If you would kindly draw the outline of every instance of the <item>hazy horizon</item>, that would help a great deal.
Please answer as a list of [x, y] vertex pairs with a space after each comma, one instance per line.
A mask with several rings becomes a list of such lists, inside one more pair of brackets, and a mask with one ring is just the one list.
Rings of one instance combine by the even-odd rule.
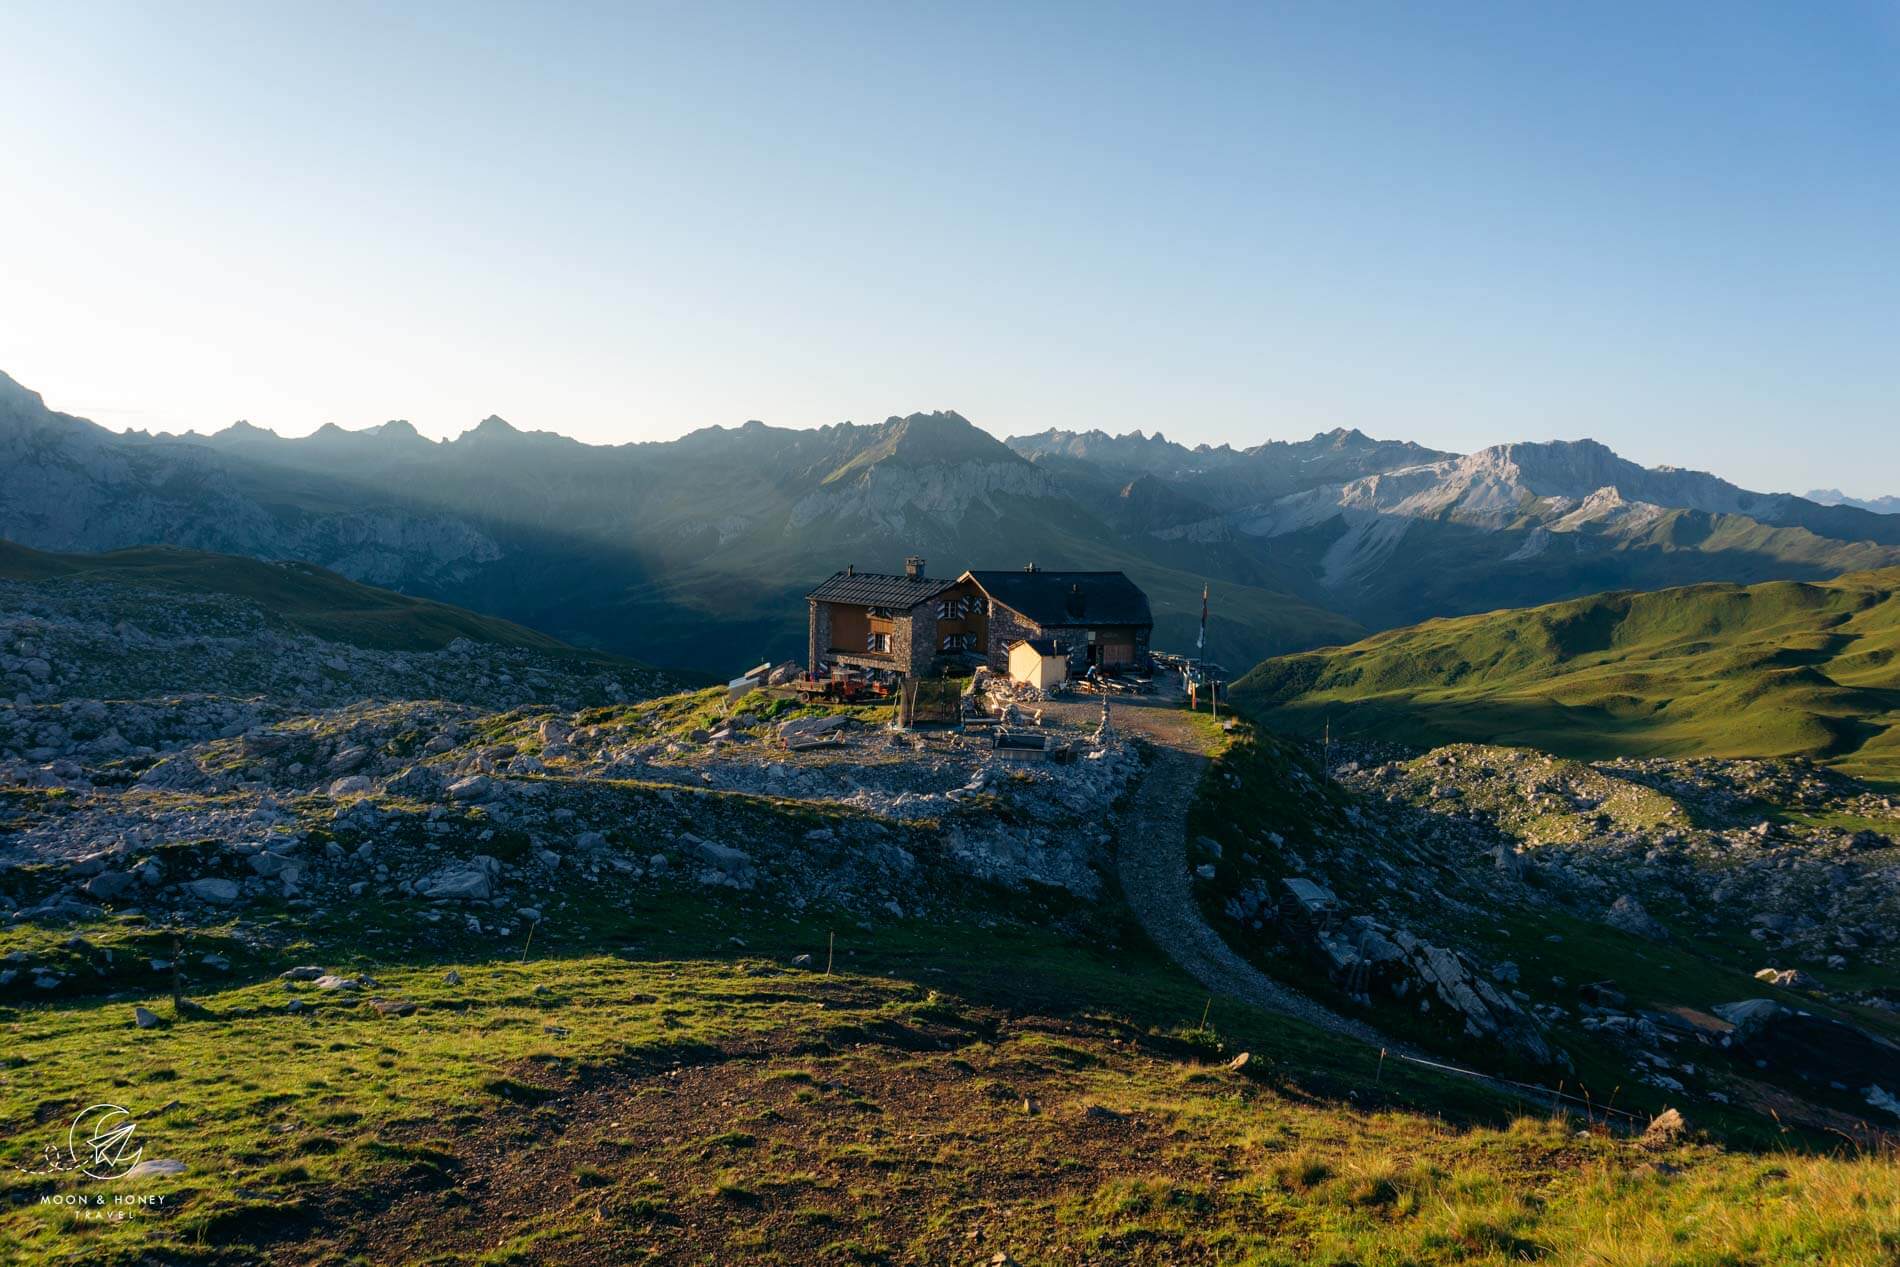
[[108, 3], [11, 6], [0, 22], [0, 137], [21, 195], [0, 201], [0, 232], [23, 247], [0, 259], [0, 366], [59, 408], [119, 430], [213, 431], [241, 418], [288, 436], [402, 418], [437, 438], [491, 415], [598, 444], [650, 440], [751, 419], [800, 428], [952, 407], [995, 435], [1094, 429], [1240, 447], [1345, 427], [1461, 453], [1515, 440], [1596, 438], [1637, 463], [1713, 470], [1747, 488], [1900, 492], [1900, 223], [1900, 13], [1882, 4], [1518, 10], [1484, 6], [1202, 6], [1188, 13], [1103, 5], [885, 10], [833, 4], [786, 11], [656, 5], [607, 13], [487, 5], [285, 11], [213, 3], [179, 14]]

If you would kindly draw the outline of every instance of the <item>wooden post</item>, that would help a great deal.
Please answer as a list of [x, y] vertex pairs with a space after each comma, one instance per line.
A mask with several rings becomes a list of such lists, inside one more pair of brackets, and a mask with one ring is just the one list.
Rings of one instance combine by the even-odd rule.
[[835, 953], [835, 930], [829, 934], [827, 964], [825, 975], [829, 976], [832, 972], [833, 961]]

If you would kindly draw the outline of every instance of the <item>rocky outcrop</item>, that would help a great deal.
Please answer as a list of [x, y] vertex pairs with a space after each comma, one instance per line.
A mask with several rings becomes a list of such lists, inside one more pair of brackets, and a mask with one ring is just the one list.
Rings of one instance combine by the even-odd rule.
[[1317, 947], [1334, 979], [1368, 1005], [1377, 997], [1411, 1006], [1426, 1014], [1437, 1008], [1449, 1012], [1465, 1038], [1499, 1046], [1536, 1064], [1550, 1064], [1556, 1058], [1536, 1022], [1509, 995], [1494, 987], [1468, 958], [1454, 950], [1427, 942], [1407, 930], [1360, 915], [1346, 918], [1336, 929], [1316, 934]]

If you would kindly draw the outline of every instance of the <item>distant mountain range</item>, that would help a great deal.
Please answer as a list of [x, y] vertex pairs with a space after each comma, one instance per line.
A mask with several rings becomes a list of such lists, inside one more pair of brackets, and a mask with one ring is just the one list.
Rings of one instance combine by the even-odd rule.
[[907, 553], [925, 554], [933, 574], [1029, 564], [1126, 570], [1151, 594], [1158, 647], [1187, 650], [1193, 644], [1203, 581], [1212, 582], [1209, 654], [1236, 669], [1272, 654], [1355, 639], [1374, 627], [1623, 588], [1651, 588], [1704, 580], [1810, 579], [1900, 563], [1900, 518], [1786, 495], [1750, 493], [1704, 473], [1635, 466], [1593, 441], [1505, 445], [1463, 457], [1341, 429], [1295, 443], [1188, 448], [1157, 435], [1051, 431], [999, 441], [952, 411], [802, 430], [766, 426], [710, 427], [669, 442], [596, 446], [490, 419], [450, 441], [430, 442], [404, 421], [287, 439], [241, 422], [212, 435], [120, 434], [48, 409], [37, 395], [0, 374], [0, 536], [45, 550], [101, 550], [151, 543], [312, 562], [359, 580], [488, 612], [582, 645], [709, 672], [802, 652], [805, 590], [842, 565], [894, 571]]
[[1882, 496], [1870, 499], [1851, 498], [1838, 489], [1820, 489], [1810, 491], [1805, 495], [1807, 499], [1823, 505], [1836, 506], [1843, 505], [1885, 514], [1900, 514], [1900, 496]]

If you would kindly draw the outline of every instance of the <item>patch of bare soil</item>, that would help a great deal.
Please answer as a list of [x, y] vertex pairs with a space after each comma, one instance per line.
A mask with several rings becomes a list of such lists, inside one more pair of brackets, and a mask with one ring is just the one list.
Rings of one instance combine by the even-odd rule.
[[[1192, 1162], [1155, 1093], [1179, 1095], [1183, 1076], [1206, 1084], [1194, 1093], [1251, 1097], [1253, 1085], [1224, 1069], [1193, 1070], [1173, 1045], [1112, 1026], [963, 1016], [846, 1028], [823, 1043], [792, 1034], [774, 1051], [728, 1052], [658, 1071], [590, 1071], [562, 1085], [542, 1070], [516, 1071], [521, 1089], [470, 1129], [415, 1143], [419, 1155], [442, 1155], [387, 1191], [340, 1195], [322, 1220], [322, 1238], [278, 1245], [273, 1260], [301, 1264], [356, 1257], [375, 1263], [486, 1261], [562, 1264], [668, 1264], [985, 1262], [1000, 1249], [1024, 1261], [1084, 1261], [1046, 1214], [1057, 1204], [1088, 1201], [1116, 1179], [1202, 1184], [1218, 1181], [1219, 1148], [1201, 1148]], [[1121, 1245], [1114, 1262], [1184, 1263], [1179, 1245]]]

